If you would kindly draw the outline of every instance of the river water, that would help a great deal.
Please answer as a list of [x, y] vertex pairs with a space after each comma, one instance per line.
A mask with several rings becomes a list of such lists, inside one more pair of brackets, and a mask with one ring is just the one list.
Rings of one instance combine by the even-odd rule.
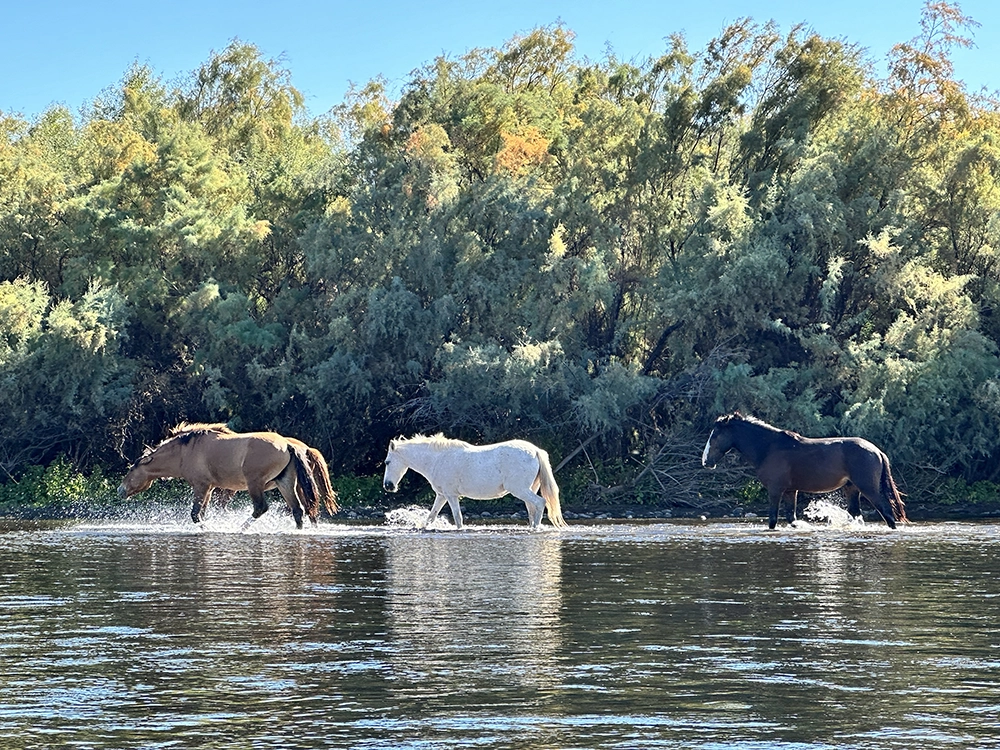
[[380, 525], [325, 524], [297, 533], [290, 518], [269, 514], [242, 533], [236, 511], [196, 527], [179, 514], [115, 521], [0, 525], [0, 744], [5, 748], [664, 748], [1000, 748], [1000, 526], [990, 523], [917, 523], [894, 532], [830, 517], [808, 526], [766, 532], [761, 521], [575, 524], [563, 531], [528, 532], [526, 525], [471, 524], [464, 532], [416, 530], [425, 510], [402, 510]]

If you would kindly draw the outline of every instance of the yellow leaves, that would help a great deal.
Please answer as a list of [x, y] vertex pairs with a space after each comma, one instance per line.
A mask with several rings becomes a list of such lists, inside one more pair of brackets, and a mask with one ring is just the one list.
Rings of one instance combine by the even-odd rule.
[[182, 310], [188, 313], [204, 311], [221, 299], [220, 288], [218, 284], [214, 281], [209, 281], [204, 283], [197, 289], [186, 296], [182, 305]]
[[566, 252], [565, 236], [566, 232], [565, 227], [561, 222], [556, 225], [549, 239], [548, 248], [549, 251], [548, 255], [549, 265], [553, 264], [565, 256]]
[[349, 198], [345, 196], [339, 195], [333, 197], [328, 203], [324, 211], [324, 216], [329, 219], [338, 218], [348, 219], [353, 215], [352, 204]]
[[512, 360], [517, 364], [528, 369], [546, 368], [550, 366], [552, 361], [559, 358], [563, 352], [560, 342], [556, 341], [525, 341], [515, 346], [511, 353]]
[[6, 350], [16, 349], [23, 341], [31, 338], [40, 331], [43, 314], [49, 303], [49, 295], [43, 282], [32, 282], [21, 277], [12, 281], [0, 282], [0, 362]]
[[116, 178], [122, 175], [127, 168], [134, 164], [148, 164], [156, 159], [156, 148], [126, 123], [97, 120], [87, 124], [82, 147], [82, 161], [88, 165], [97, 180], [106, 180]]
[[439, 171], [450, 166], [451, 158], [448, 153], [451, 147], [451, 142], [445, 129], [437, 123], [431, 123], [418, 127], [410, 136], [404, 147], [408, 155], [435, 171]]
[[975, 303], [965, 289], [975, 276], [965, 275], [945, 276], [933, 267], [926, 257], [905, 258], [902, 250], [892, 243], [893, 228], [882, 231], [878, 237], [869, 236], [864, 243], [878, 263], [873, 274], [877, 302], [894, 307], [897, 315], [884, 334], [884, 346], [909, 360], [922, 361], [949, 349], [955, 339], [978, 327], [978, 311]]
[[410, 160], [418, 167], [407, 179], [404, 189], [407, 195], [412, 195], [415, 190], [422, 190], [427, 209], [432, 210], [449, 203], [458, 195], [458, 186], [456, 180], [456, 160], [451, 152], [452, 144], [447, 132], [442, 126], [436, 123], [429, 123], [418, 127], [410, 136], [404, 146], [405, 151]]
[[258, 220], [250, 225], [250, 234], [254, 239], [259, 241], [264, 239], [271, 234], [271, 223], [267, 220]]
[[542, 135], [541, 131], [535, 126], [528, 125], [519, 128], [518, 132], [501, 132], [502, 146], [495, 158], [495, 171], [515, 176], [523, 176], [546, 161], [550, 141]]
[[49, 334], [70, 344], [81, 352], [96, 355], [106, 354], [119, 337], [120, 327], [124, 321], [124, 299], [112, 288], [105, 287], [93, 280], [90, 287], [83, 297], [75, 302], [64, 300], [53, 305], [46, 319], [46, 326]]
[[350, 142], [359, 142], [367, 132], [380, 132], [383, 138], [388, 138], [391, 133], [391, 111], [393, 107], [386, 93], [386, 83], [384, 79], [379, 78], [369, 81], [362, 89], [352, 85], [346, 94], [344, 102], [334, 109], [337, 125], [346, 136]]

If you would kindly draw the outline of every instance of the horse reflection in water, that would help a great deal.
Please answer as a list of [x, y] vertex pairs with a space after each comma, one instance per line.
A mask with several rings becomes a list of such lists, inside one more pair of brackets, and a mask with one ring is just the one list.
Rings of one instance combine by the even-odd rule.
[[386, 606], [392, 642], [398, 645], [391, 655], [397, 669], [407, 677], [395, 687], [407, 698], [419, 697], [430, 702], [461, 687], [470, 706], [493, 702], [498, 692], [507, 689], [554, 689], [562, 678], [552, 665], [562, 648], [562, 539], [558, 536], [508, 533], [480, 532], [469, 535], [406, 535], [387, 539]]
[[459, 498], [494, 499], [510, 494], [525, 502], [531, 528], [537, 529], [541, 526], [543, 514], [547, 511], [550, 522], [558, 528], [566, 525], [562, 515], [558, 487], [555, 481], [547, 452], [528, 442], [518, 439], [481, 447], [440, 435], [398, 438], [391, 441], [385, 461], [384, 488], [391, 492], [398, 491], [399, 481], [409, 468], [428, 479], [437, 496], [424, 525], [431, 525], [447, 500], [457, 529], [464, 527]]
[[145, 491], [156, 478], [184, 478], [195, 490], [191, 514], [193, 522], [198, 523], [215, 487], [227, 491], [248, 490], [254, 505], [251, 521], [263, 515], [269, 507], [264, 495], [267, 490], [278, 489], [293, 514], [297, 528], [302, 528], [304, 515], [316, 523], [321, 501], [331, 514], [337, 511], [336, 496], [331, 486], [325, 461], [319, 451], [298, 440], [270, 432], [236, 433], [223, 424], [181, 424], [173, 429], [165, 440], [144, 454], [130, 469], [119, 488], [119, 495], [124, 498]]
[[888, 458], [880, 449], [866, 440], [854, 437], [810, 439], [793, 432], [779, 429], [757, 419], [735, 412], [717, 418], [703, 452], [702, 462], [705, 467], [714, 467], [727, 452], [734, 449], [756, 468], [757, 476], [767, 490], [770, 503], [768, 525], [771, 530], [776, 527], [780, 502], [784, 499], [787, 521], [792, 524], [796, 519], [796, 504], [798, 492], [822, 494], [843, 488], [848, 499], [848, 511], [853, 518], [861, 516], [860, 495], [869, 500], [890, 528], [896, 528], [896, 522], [906, 522], [904, 503], [892, 477]]

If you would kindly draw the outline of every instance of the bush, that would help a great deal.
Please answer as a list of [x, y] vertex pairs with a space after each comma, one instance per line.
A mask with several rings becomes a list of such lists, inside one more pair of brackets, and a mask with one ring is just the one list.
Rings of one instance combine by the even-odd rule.
[[84, 505], [105, 506], [117, 501], [116, 482], [105, 476], [99, 468], [88, 477], [76, 470], [65, 456], [61, 456], [46, 467], [32, 465], [19, 476], [0, 486], [0, 508], [8, 512], [45, 509], [56, 511]]
[[984, 480], [978, 481], [970, 485], [962, 479], [950, 478], [944, 481], [934, 494], [934, 501], [943, 505], [958, 505], [963, 504], [980, 505], [1000, 505], [1000, 485]]
[[344, 507], [363, 507], [380, 505], [386, 502], [387, 494], [383, 487], [381, 476], [358, 477], [354, 476], [340, 476], [330, 480], [338, 496], [338, 503]]

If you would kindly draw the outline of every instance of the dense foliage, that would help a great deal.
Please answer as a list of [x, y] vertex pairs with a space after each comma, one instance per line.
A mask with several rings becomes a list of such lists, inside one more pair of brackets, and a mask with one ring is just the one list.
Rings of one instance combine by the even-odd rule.
[[344, 104], [322, 118], [309, 117], [288, 71], [247, 43], [234, 42], [173, 89], [139, 65], [77, 117], [57, 106], [31, 121], [0, 113], [0, 466], [6, 477], [63, 456], [76, 468], [115, 472], [179, 419], [229, 421], [235, 429], [275, 429], [321, 446], [336, 474], [373, 474], [393, 434], [437, 430], [476, 441], [525, 436], [598, 483], [674, 493], [715, 415], [738, 407], [805, 434], [860, 434], [884, 446], [902, 473], [966, 482], [996, 480], [1000, 442], [1000, 120], [995, 100], [971, 95], [954, 79], [949, 56], [975, 25], [952, 4], [928, 2], [917, 38], [892, 50], [886, 77], [850, 43], [740, 20], [699, 52], [675, 35], [662, 56], [640, 63], [578, 60], [570, 30], [558, 25], [419, 70], [393, 103], [379, 80], [347, 94]]

